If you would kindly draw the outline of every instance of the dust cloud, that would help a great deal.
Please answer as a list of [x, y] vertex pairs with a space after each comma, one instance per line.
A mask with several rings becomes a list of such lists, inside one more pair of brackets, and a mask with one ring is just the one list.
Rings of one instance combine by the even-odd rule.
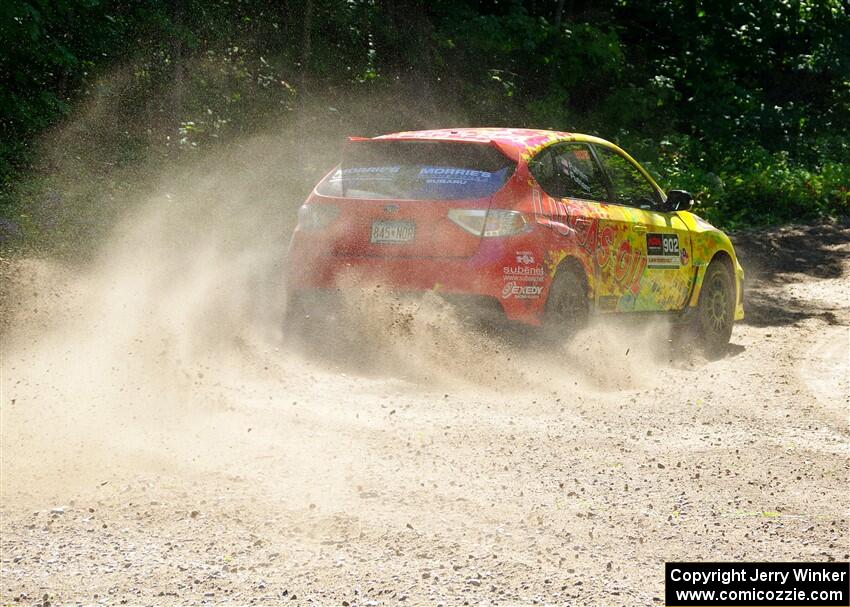
[[[553, 393], [563, 386], [592, 390], [638, 383], [647, 372], [647, 354], [637, 344], [654, 343], [641, 335], [652, 327], [631, 331], [590, 329], [569, 346], [544, 351], [526, 344], [518, 346], [461, 322], [450, 306], [433, 293], [412, 300], [388, 291], [346, 283], [338, 322], [326, 326], [324, 353], [295, 348], [284, 333], [284, 258], [298, 203], [269, 188], [269, 173], [279, 173], [271, 136], [264, 136], [216, 157], [147, 180], [141, 200], [133, 201], [93, 259], [82, 267], [49, 260], [16, 261], [9, 326], [4, 336], [3, 420], [4, 486], [7, 493], [19, 490], [22, 481], [30, 492], [41, 483], [49, 487], [76, 479], [91, 482], [107, 467], [130, 457], [123, 465], [163, 467], [175, 462], [199, 468], [216, 468], [220, 451], [215, 446], [234, 441], [220, 428], [204, 439], [189, 439], [199, 419], [235, 406], [250, 389], [258, 399], [286, 402], [298, 399], [299, 379], [320, 368], [329, 382], [339, 373], [402, 381], [405, 390], [444, 389]], [[268, 378], [295, 381], [294, 387], [278, 384]]]
[[[143, 157], [124, 171], [111, 167], [112, 138], [149, 137], [115, 99], [96, 97], [69, 123], [46, 137], [43, 152], [58, 193], [33, 206], [47, 228], [73, 212], [81, 234], [102, 235], [96, 244], [57, 258], [27, 257], [3, 261], [2, 399], [2, 488], [5, 498], [23, 493], [61, 492], [63, 487], [102, 482], [109, 470], [158, 472], [219, 470], [240, 444], [239, 410], [252, 401], [291, 407], [319, 382], [329, 394], [367, 388], [382, 398], [389, 394], [461, 391], [470, 395], [497, 394], [552, 395], [563, 389], [588, 393], [646, 385], [653, 366], [669, 364], [666, 327], [590, 328], [569, 344], [540, 349], [532, 338], [516, 341], [469, 324], [435, 293], [411, 298], [346, 277], [337, 318], [303, 343], [284, 332], [286, 247], [309, 181], [318, 179], [336, 163], [346, 133], [320, 120], [321, 108], [303, 109], [304, 118], [293, 125], [275, 124], [233, 143], [174, 162], [152, 162]], [[300, 459], [307, 440], [296, 424], [285, 427], [288, 458]], [[125, 84], [118, 74], [98, 90], [120, 90]], [[304, 133], [315, 126], [316, 134], [304, 145]], [[432, 126], [402, 115], [413, 126]], [[374, 98], [357, 111], [364, 112], [375, 105]], [[95, 230], [84, 230], [92, 222], [104, 223]]]

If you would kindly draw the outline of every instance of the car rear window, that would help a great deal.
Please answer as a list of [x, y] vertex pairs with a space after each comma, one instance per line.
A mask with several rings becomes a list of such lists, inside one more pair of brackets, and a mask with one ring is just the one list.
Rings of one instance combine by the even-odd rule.
[[516, 165], [491, 145], [478, 143], [380, 140], [350, 142], [340, 166], [317, 186], [317, 193], [326, 196], [369, 199], [443, 200], [470, 199], [489, 197], [503, 186], [513, 172]]

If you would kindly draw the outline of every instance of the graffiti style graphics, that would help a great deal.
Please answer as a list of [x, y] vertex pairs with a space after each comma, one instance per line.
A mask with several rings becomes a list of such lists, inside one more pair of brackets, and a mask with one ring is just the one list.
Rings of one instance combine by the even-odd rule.
[[668, 208], [665, 195], [641, 166], [614, 144], [586, 135], [530, 129], [462, 128], [397, 133], [370, 139], [352, 138], [340, 165], [321, 181], [302, 208], [290, 248], [289, 283], [294, 291], [336, 288], [338, 275], [354, 272], [364, 280], [409, 291], [439, 289], [440, 293], [477, 296], [497, 302], [508, 319], [534, 325], [541, 324], [556, 278], [567, 268], [585, 284], [590, 310], [600, 313], [680, 312], [697, 307], [706, 271], [712, 262], [727, 264], [734, 289], [734, 319], [743, 318], [743, 273], [727, 236], [689, 211]]

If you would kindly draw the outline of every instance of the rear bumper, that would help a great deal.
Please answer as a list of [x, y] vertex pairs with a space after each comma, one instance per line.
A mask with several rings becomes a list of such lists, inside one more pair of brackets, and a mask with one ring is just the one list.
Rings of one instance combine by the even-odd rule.
[[401, 292], [436, 292], [453, 302], [472, 302], [472, 308], [500, 309], [508, 319], [535, 325], [540, 323], [539, 314], [550, 281], [542, 266], [523, 266], [522, 271], [529, 274], [522, 277], [511, 271], [517, 268], [515, 246], [506, 247], [507, 239], [500, 242], [483, 243], [475, 255], [465, 258], [430, 257], [426, 258], [404, 257], [371, 257], [320, 255], [308, 256], [291, 250], [286, 280], [290, 293], [366, 288], [379, 285], [383, 288]]

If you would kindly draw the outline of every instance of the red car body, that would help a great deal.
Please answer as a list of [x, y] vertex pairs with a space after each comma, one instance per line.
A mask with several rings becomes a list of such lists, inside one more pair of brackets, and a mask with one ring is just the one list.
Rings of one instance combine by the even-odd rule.
[[[667, 198], [645, 171], [615, 145], [589, 136], [527, 129], [471, 129], [467, 128], [398, 133], [367, 140], [353, 138], [349, 145], [369, 155], [376, 146], [390, 154], [381, 161], [360, 160], [332, 171], [310, 195], [303, 207], [290, 244], [287, 283], [291, 295], [336, 289], [344, 276], [355, 275], [357, 284], [377, 284], [402, 291], [436, 291], [443, 294], [477, 296], [501, 309], [508, 319], [534, 325], [541, 323], [550, 286], [560, 264], [567, 258], [583, 270], [594, 309], [601, 312], [672, 311], [696, 305], [701, 273], [716, 252], [725, 253], [741, 287], [742, 273], [726, 236], [687, 211], [674, 212], [628, 207], [608, 200], [549, 196], [528, 167], [548, 146], [561, 143], [588, 147], [578, 159], [592, 162], [597, 153], [592, 147], [605, 145], [641, 170], [659, 207]], [[472, 149], [444, 147], [476, 145], [476, 162], [493, 170], [478, 170], [460, 162], [423, 161], [405, 182], [390, 156], [398, 150], [420, 149], [398, 146], [416, 143], [439, 143], [443, 152]], [[418, 193], [410, 198], [367, 194], [394, 182], [415, 183], [409, 190]], [[676, 239], [675, 258], [651, 255], [668, 237]], [[423, 199], [429, 188], [450, 193]], [[366, 193], [358, 190], [360, 178], [371, 180]], [[502, 175], [498, 157], [506, 162], [502, 184], [493, 175]], [[739, 289], [735, 318], [743, 316]], [[661, 264], [662, 270], [651, 270], [654, 260]], [[464, 197], [465, 187], [475, 197]]]

